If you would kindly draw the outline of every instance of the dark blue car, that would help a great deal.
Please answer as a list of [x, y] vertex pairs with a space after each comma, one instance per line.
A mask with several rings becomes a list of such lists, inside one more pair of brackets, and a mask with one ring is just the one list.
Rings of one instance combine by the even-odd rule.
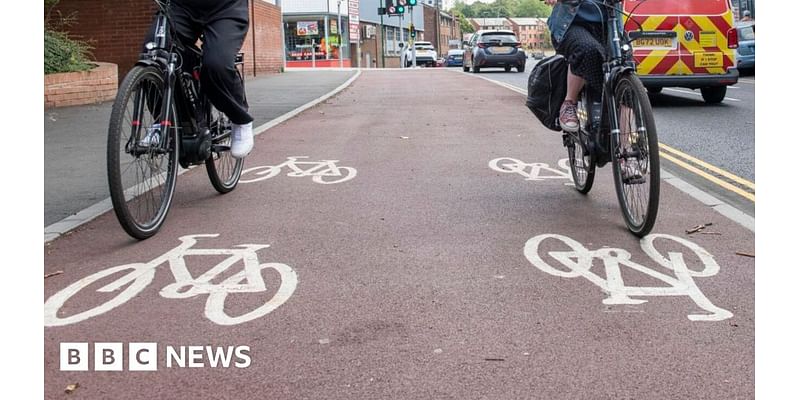
[[463, 66], [463, 57], [464, 51], [459, 49], [453, 49], [449, 50], [445, 61], [445, 67], [458, 66]]

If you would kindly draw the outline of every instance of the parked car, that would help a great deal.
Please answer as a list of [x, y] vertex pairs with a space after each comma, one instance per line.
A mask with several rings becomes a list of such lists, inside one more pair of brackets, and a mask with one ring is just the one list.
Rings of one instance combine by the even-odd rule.
[[471, 68], [474, 73], [478, 73], [483, 68], [490, 68], [495, 67], [504, 68], [506, 72], [510, 72], [512, 68], [516, 68], [520, 73], [525, 71], [526, 60], [526, 56], [520, 47], [521, 45], [517, 39], [513, 31], [507, 30], [479, 30], [472, 35], [469, 41], [465, 42], [463, 68], [464, 72], [469, 72]]
[[440, 57], [436, 59], [436, 67], [443, 67], [445, 64], [445, 59], [441, 57]]
[[[414, 43], [414, 48], [416, 52], [416, 65], [423, 65], [431, 67], [435, 67], [438, 56], [433, 46], [430, 42], [422, 41], [418, 41]], [[406, 50], [403, 53], [403, 62], [406, 67], [412, 67], [413, 57], [411, 46], [407, 46]]]
[[446, 67], [455, 66], [463, 66], [463, 58], [464, 50], [458, 49], [452, 49], [448, 51], [446, 59]]
[[739, 44], [736, 55], [738, 69], [743, 70], [755, 69], [755, 25], [754, 21], [750, 21], [746, 22], [740, 22], [737, 26]]
[[545, 55], [544, 51], [538, 50], [532, 52], [532, 58], [536, 60], [540, 60], [544, 58], [545, 56]]
[[[738, 83], [739, 72], [736, 66], [735, 50], [738, 46], [738, 33], [734, 26], [730, 1], [684, 0], [679, 1], [624, 1], [625, 12], [633, 14], [625, 22], [625, 29], [633, 38], [633, 54], [637, 67], [637, 72], [644, 86], [651, 92], [660, 92], [663, 87], [682, 87], [701, 90], [702, 97], [708, 103], [721, 103], [725, 97], [728, 86]], [[639, 34], [641, 26], [652, 27]]]

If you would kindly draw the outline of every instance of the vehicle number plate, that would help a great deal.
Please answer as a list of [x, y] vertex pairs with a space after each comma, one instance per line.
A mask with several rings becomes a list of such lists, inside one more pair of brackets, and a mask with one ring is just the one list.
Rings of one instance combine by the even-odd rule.
[[511, 51], [511, 47], [492, 47], [492, 53], [499, 54], [503, 54], [508, 53]]
[[635, 49], [650, 50], [673, 50], [677, 49], [677, 42], [675, 38], [667, 37], [650, 37], [648, 38], [638, 38], [633, 42], [633, 46]]
[[723, 61], [722, 53], [718, 52], [705, 52], [701, 53], [694, 53], [694, 61], [695, 67], [722, 67]]

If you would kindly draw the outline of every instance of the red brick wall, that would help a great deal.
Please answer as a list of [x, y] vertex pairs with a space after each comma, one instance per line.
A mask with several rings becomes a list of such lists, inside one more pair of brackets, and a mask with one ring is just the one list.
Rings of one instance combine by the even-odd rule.
[[246, 37], [241, 51], [245, 53], [245, 74], [251, 76], [266, 73], [272, 73], [279, 72], [282, 67], [282, 56], [283, 46], [281, 32], [281, 11], [279, 7], [261, 0], [250, 0], [251, 6], [250, 29]]
[[[68, 29], [71, 36], [89, 41], [93, 48], [93, 60], [118, 64], [119, 70], [119, 79], [122, 80], [129, 69], [138, 59], [144, 37], [152, 22], [156, 7], [152, 0], [61, 0], [57, 8], [64, 16], [77, 11], [77, 23]], [[257, 73], [265, 73], [278, 72], [282, 66], [281, 53], [282, 49], [281, 36], [280, 9], [274, 5], [258, 0], [251, 0], [251, 25], [242, 50], [245, 54], [246, 73], [252, 76], [254, 68]]]
[[424, 35], [425, 40], [431, 42], [436, 50], [437, 54], [441, 54], [439, 43], [439, 34], [438, 13], [436, 8], [425, 5], [423, 5], [423, 14], [425, 30]]
[[112, 100], [116, 97], [118, 81], [117, 65], [109, 63], [98, 63], [97, 67], [88, 71], [49, 74], [44, 77], [45, 90], [44, 94], [45, 108], [79, 105], [97, 103]]
[[[360, 33], [363, 37], [363, 33], [366, 26], [370, 26], [375, 28], [375, 36], [371, 38], [362, 38], [361, 41], [361, 67], [368, 68], [377, 68], [382, 66], [381, 54], [383, 50], [381, 32], [380, 26], [378, 25], [364, 22], [360, 22]], [[371, 61], [371, 65], [366, 65], [368, 54]], [[351, 46], [351, 48], [355, 48], [355, 46]]]

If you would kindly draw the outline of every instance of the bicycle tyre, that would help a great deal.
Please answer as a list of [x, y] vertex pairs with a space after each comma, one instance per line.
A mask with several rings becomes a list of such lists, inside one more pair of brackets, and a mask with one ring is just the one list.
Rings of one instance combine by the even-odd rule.
[[[570, 135], [568, 139], [571, 143], [567, 146], [569, 165], [571, 174], [575, 188], [580, 194], [587, 194], [592, 188], [595, 176], [596, 165], [594, 156], [588, 153], [582, 143]], [[576, 161], [579, 157], [583, 159], [584, 166], [580, 169]]]
[[[129, 235], [142, 241], [154, 235], [161, 227], [169, 210], [174, 194], [177, 175], [179, 143], [174, 101], [172, 105], [173, 123], [167, 128], [164, 149], [160, 146], [153, 146], [145, 150], [139, 149], [138, 141], [144, 130], [155, 125], [162, 120], [160, 103], [163, 96], [165, 85], [160, 68], [151, 66], [134, 66], [122, 82], [113, 105], [109, 124], [107, 148], [107, 171], [110, 195], [115, 213], [120, 224]], [[139, 102], [144, 111], [138, 119], [134, 120], [135, 104], [133, 110], [128, 109], [130, 101]], [[155, 158], [159, 155], [164, 157], [158, 164], [167, 163], [163, 172], [154, 171]], [[140, 216], [142, 205], [150, 197], [154, 204], [147, 205], [145, 212], [152, 210], [152, 215]], [[131, 165], [123, 166], [124, 161], [139, 163], [135, 171], [130, 171]], [[136, 173], [131, 179], [125, 175], [130, 172]], [[131, 132], [125, 138], [126, 128], [130, 128]], [[132, 153], [144, 152], [137, 155]]]
[[[617, 119], [621, 129], [618, 135], [612, 135], [613, 171], [616, 193], [626, 225], [633, 234], [639, 237], [645, 237], [652, 229], [657, 218], [660, 190], [660, 166], [658, 142], [656, 128], [651, 106], [644, 87], [637, 76], [627, 73], [616, 82], [614, 90]], [[622, 111], [634, 110], [633, 114], [624, 119]], [[628, 165], [634, 158], [637, 164], [633, 167]], [[630, 124], [634, 120], [637, 128], [631, 129]], [[647, 199], [643, 201], [641, 196], [646, 191]], [[623, 126], [623, 121], [628, 122], [628, 128]], [[622, 147], [629, 144], [629, 150]], [[623, 176], [625, 172], [628, 176]]]
[[242, 171], [244, 159], [237, 159], [232, 156], [230, 152], [231, 136], [231, 125], [230, 121], [225, 114], [217, 110], [212, 105], [209, 118], [212, 135], [212, 146], [225, 146], [227, 149], [212, 152], [211, 156], [205, 162], [207, 173], [214, 189], [221, 194], [227, 193], [233, 190], [238, 184]]

